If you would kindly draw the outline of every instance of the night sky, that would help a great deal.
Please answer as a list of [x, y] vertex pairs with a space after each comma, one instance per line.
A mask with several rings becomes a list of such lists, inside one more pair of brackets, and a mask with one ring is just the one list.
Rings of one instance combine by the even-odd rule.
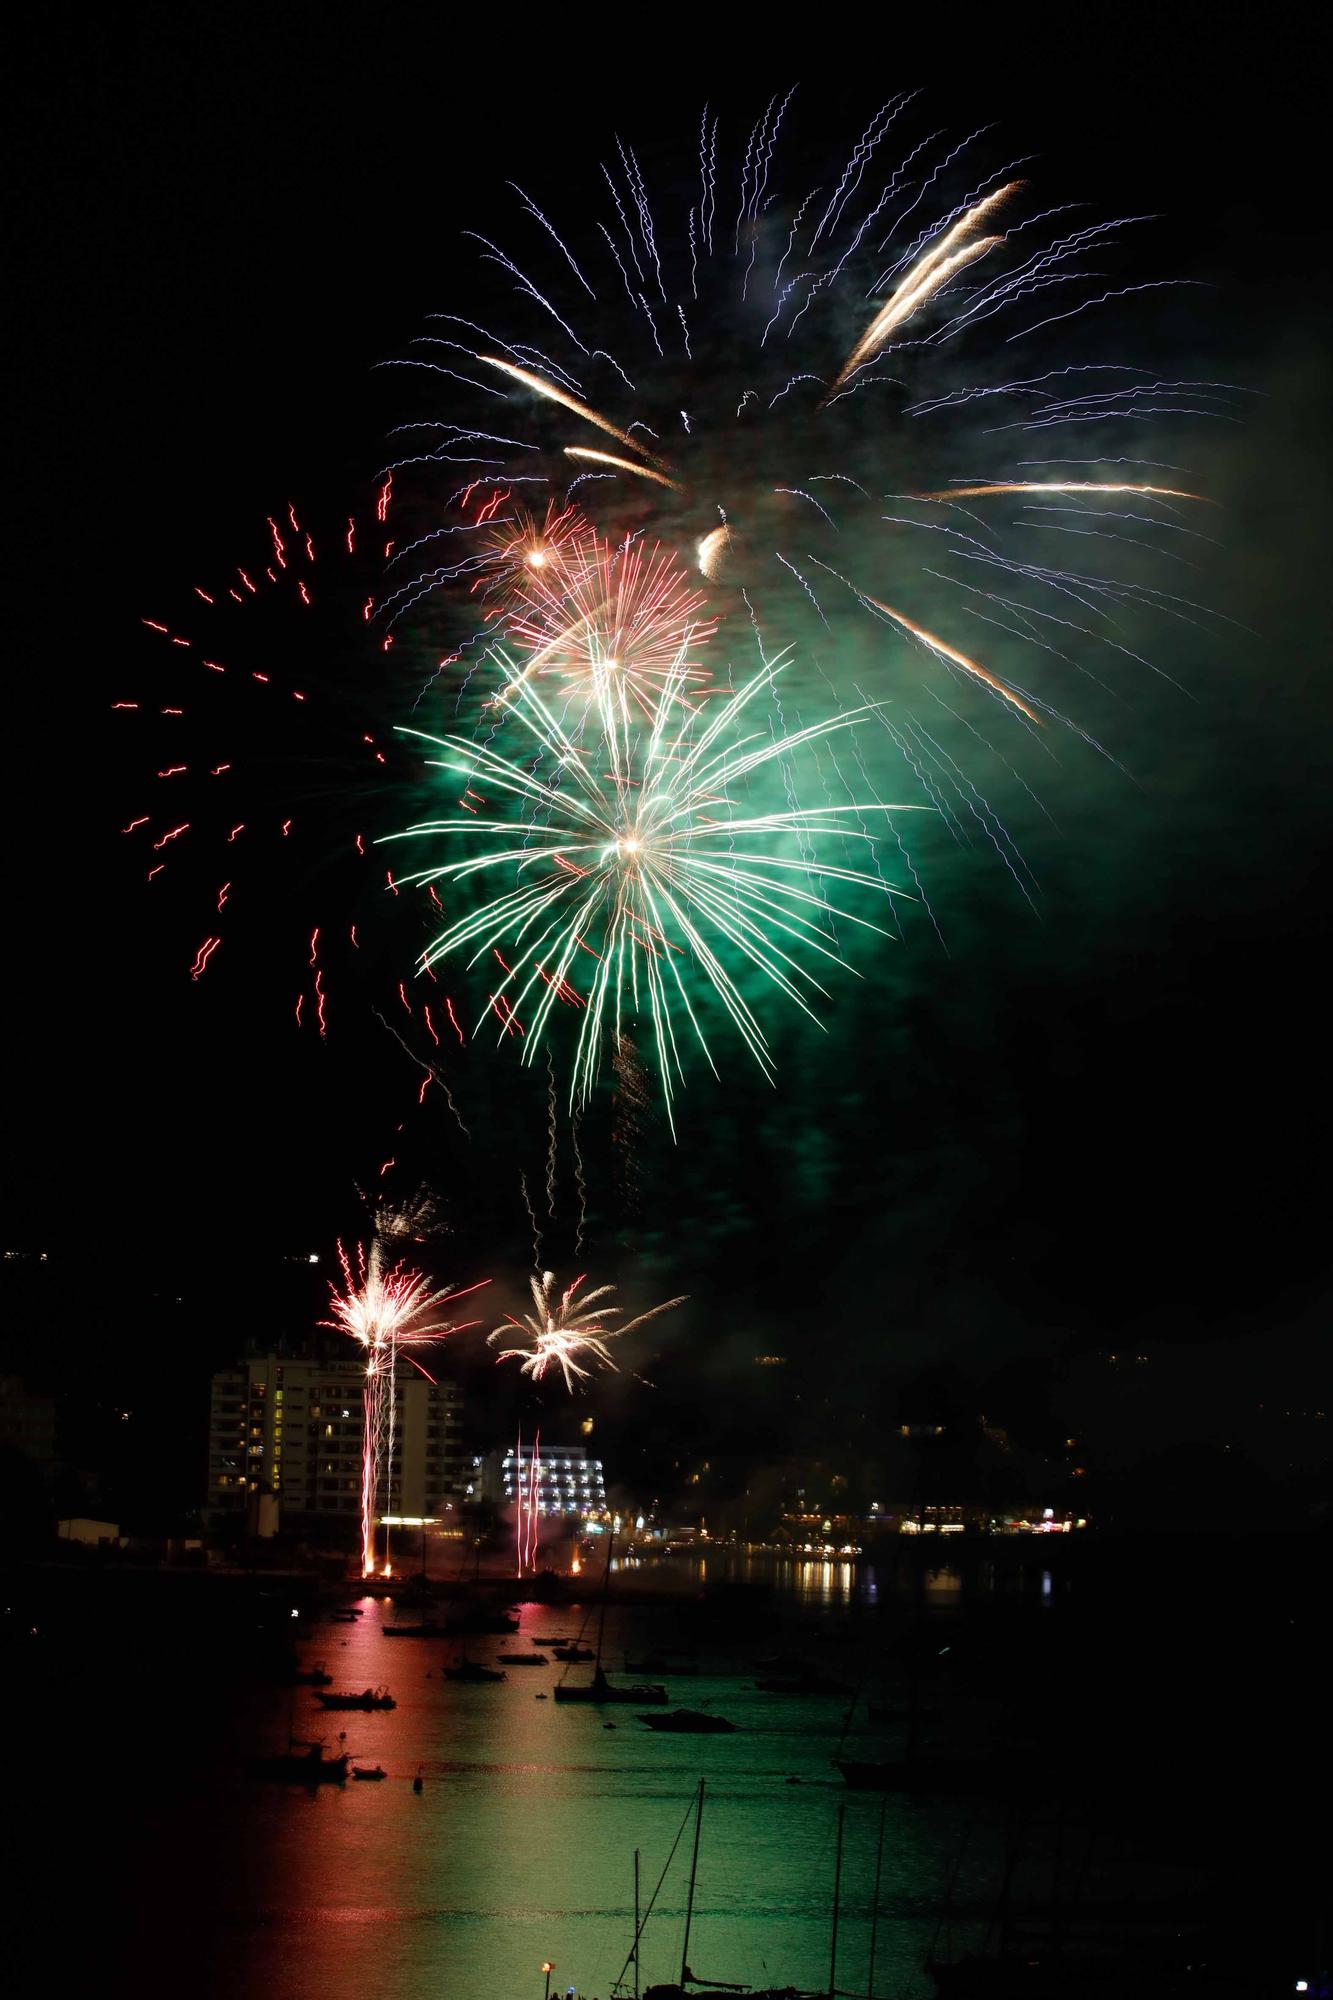
[[[160, 1326], [141, 1294], [161, 1289], [196, 1302], [168, 1335], [196, 1354], [309, 1309], [280, 1260], [355, 1229], [413, 1080], [373, 1025], [328, 1050], [292, 1031], [288, 987], [263, 975], [293, 908], [274, 905], [198, 985], [187, 978], [197, 920], [155, 907], [118, 839], [134, 787], [109, 703], [145, 672], [143, 617], [259, 540], [265, 515], [289, 501], [331, 522], [359, 507], [407, 396], [372, 368], [448, 303], [460, 228], [488, 226], [508, 177], [550, 194], [572, 166], [583, 178], [614, 128], [635, 140], [648, 167], [691, 138], [704, 96], [746, 122], [795, 68], [835, 129], [851, 134], [890, 87], [920, 83], [935, 122], [959, 133], [991, 118], [1006, 156], [1033, 148], [1042, 181], [1105, 212], [1152, 215], [1144, 263], [1209, 285], [1139, 323], [1153, 363], [1252, 389], [1244, 420], [1201, 440], [1221, 540], [1192, 581], [1232, 624], [1168, 632], [1156, 652], [1174, 680], [1125, 676], [1094, 718], [1119, 763], [1073, 752], [1042, 779], [1045, 807], [1010, 819], [1041, 887], [1035, 913], [982, 851], [941, 858], [931, 883], [948, 951], [918, 925], [871, 985], [838, 987], [828, 1035], [782, 1021], [776, 1098], [736, 1059], [722, 1085], [693, 1078], [678, 1148], [649, 1123], [632, 1186], [594, 1129], [593, 1259], [638, 1301], [686, 1290], [692, 1303], [654, 1349], [688, 1401], [712, 1381], [741, 1397], [749, 1356], [772, 1347], [839, 1378], [834, 1406], [851, 1410], [940, 1358], [983, 1378], [1014, 1360], [1132, 1343], [1198, 1347], [1201, 1381], [1314, 1378], [1321, 1366], [1328, 1277], [1323, 1089], [1328, 903], [1326, 220], [1315, 162], [1317, 31], [1296, 15], [1269, 41], [1236, 24], [1013, 21], [979, 36], [957, 85], [943, 76], [958, 51], [877, 37], [873, 53], [765, 45], [753, 64], [668, 43], [651, 71], [618, 34], [584, 73], [544, 36], [457, 44], [441, 11], [288, 8], [128, 12], [27, 33], [10, 172], [15, 351], [10, 366], [9, 931], [6, 1240], [49, 1249], [68, 1270], [59, 1345], [73, 1359]], [[542, 1096], [489, 1056], [469, 1084], [470, 1148], [441, 1113], [404, 1139], [397, 1186], [430, 1180], [450, 1219], [449, 1274], [524, 1273], [527, 1233], [516, 1176], [543, 1172]], [[571, 1257], [567, 1220], [547, 1247]]]

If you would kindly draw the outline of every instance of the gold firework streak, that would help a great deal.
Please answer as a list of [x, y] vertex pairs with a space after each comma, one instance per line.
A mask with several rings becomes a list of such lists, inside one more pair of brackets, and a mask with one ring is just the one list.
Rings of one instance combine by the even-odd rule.
[[605, 418], [546, 378], [499, 358], [483, 354], [475, 354], [474, 358], [483, 364], [491, 366], [599, 428], [655, 465], [663, 463], [631, 436], [618, 428]]
[[585, 460], [613, 467], [660, 484], [673, 490], [683, 490], [681, 483], [647, 465], [634, 462], [595, 449], [566, 446], [564, 450], [566, 456], [580, 460]]
[[981, 222], [1024, 184], [1014, 180], [977, 203], [916, 260], [849, 355], [833, 385], [830, 395], [840, 388], [857, 368], [876, 354], [888, 338], [957, 273], [996, 247], [1004, 238], [994, 235], [967, 241]]
[[855, 593], [865, 602], [893, 621], [932, 650], [991, 688], [1039, 727], [1042, 719], [1033, 709], [1004, 683], [979, 664], [919, 626], [895, 609], [859, 590]]
[[911, 496], [918, 500], [939, 501], [1002, 494], [1035, 493], [1072, 493], [1140, 495], [1184, 499], [1206, 504], [1214, 504], [1203, 496], [1191, 492], [1149, 484], [1086, 482], [1036, 482], [1018, 481], [977, 484], [927, 492]]
[[696, 555], [700, 572], [712, 582], [720, 580], [730, 539], [729, 528], [724, 524], [709, 531], [698, 541]]

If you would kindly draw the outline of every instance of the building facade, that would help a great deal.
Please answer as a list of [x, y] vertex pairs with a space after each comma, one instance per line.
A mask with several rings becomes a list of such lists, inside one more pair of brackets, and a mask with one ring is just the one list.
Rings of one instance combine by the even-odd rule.
[[[250, 1359], [212, 1377], [206, 1506], [216, 1517], [278, 1518], [284, 1525], [348, 1522], [349, 1532], [360, 1516], [364, 1421], [364, 1370], [353, 1360], [296, 1359], [271, 1354]], [[469, 1470], [460, 1452], [461, 1400], [457, 1385], [448, 1381], [432, 1383], [405, 1368], [397, 1383], [394, 1451], [391, 1466], [380, 1471], [380, 1512], [434, 1519], [454, 1510]]]
[[[606, 1494], [602, 1461], [588, 1458], [585, 1445], [542, 1444], [536, 1454], [537, 1510], [539, 1515], [601, 1516], [606, 1510]], [[498, 1504], [511, 1503], [521, 1495], [526, 1502], [533, 1469], [533, 1453], [526, 1447], [520, 1459], [511, 1448], [490, 1453], [484, 1460], [474, 1461], [470, 1477], [475, 1488], [479, 1480], [481, 1497]]]
[[30, 1393], [20, 1377], [0, 1376], [0, 1446], [18, 1453], [44, 1471], [49, 1471], [55, 1463], [56, 1403], [51, 1397]]

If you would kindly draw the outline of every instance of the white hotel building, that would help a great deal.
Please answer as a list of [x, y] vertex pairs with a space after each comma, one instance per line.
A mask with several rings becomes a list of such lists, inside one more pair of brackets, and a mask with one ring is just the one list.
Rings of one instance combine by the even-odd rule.
[[[541, 1444], [537, 1454], [537, 1512], [543, 1516], [599, 1516], [607, 1509], [602, 1460], [588, 1458], [585, 1445]], [[480, 1496], [497, 1504], [512, 1503], [520, 1496], [526, 1500], [532, 1471], [531, 1448], [524, 1443], [521, 1462], [514, 1447], [490, 1453], [484, 1460], [473, 1460], [472, 1485], [480, 1487]]]

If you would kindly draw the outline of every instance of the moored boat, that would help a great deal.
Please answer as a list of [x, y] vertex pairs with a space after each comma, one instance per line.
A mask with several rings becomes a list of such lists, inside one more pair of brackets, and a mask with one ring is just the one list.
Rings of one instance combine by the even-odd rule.
[[699, 1710], [679, 1709], [663, 1715], [642, 1715], [637, 1718], [655, 1730], [671, 1733], [731, 1733], [737, 1725], [722, 1716]]
[[474, 1683], [491, 1683], [504, 1681], [507, 1677], [503, 1670], [493, 1669], [467, 1659], [455, 1665], [443, 1667], [443, 1677], [453, 1682]]
[[575, 1684], [558, 1683], [553, 1691], [555, 1700], [562, 1703], [665, 1705], [669, 1698], [665, 1688], [659, 1685], [640, 1683], [618, 1686], [611, 1684], [599, 1665], [595, 1670], [591, 1682]]
[[384, 1687], [363, 1690], [359, 1693], [350, 1692], [328, 1693], [317, 1691], [315, 1698], [325, 1710], [356, 1710], [360, 1711], [389, 1710], [396, 1708], [396, 1702]]
[[[695, 1834], [687, 1897], [680, 1973], [678, 1981], [651, 1985], [643, 1991], [643, 2000], [735, 2000], [738, 1994], [746, 2000], [825, 2000], [825, 1995], [790, 1986], [753, 1990], [738, 1983], [701, 1978], [690, 1969], [689, 1957], [703, 1810], [704, 1782], [700, 1780], [695, 1811]], [[612, 1985], [612, 1994], [626, 1992], [626, 1975], [632, 1963], [635, 1968], [635, 1991], [643, 1932], [653, 1905], [640, 1918], [638, 1856], [635, 1852], [635, 1927], [630, 1950], [618, 1980]], [[839, 1830], [838, 1865], [841, 1860], [841, 1822]], [[837, 1993], [836, 1983], [830, 1980], [830, 1991]], [[830, 1958], [836, 1966], [836, 1944]], [[836, 1914], [837, 1888], [835, 1880], [834, 1903]]]
[[299, 1755], [294, 1748], [285, 1753], [249, 1759], [248, 1765], [251, 1775], [272, 1781], [313, 1785], [324, 1783], [343, 1783], [347, 1777], [350, 1760], [346, 1753], [326, 1757], [323, 1743], [314, 1743], [305, 1747]]

